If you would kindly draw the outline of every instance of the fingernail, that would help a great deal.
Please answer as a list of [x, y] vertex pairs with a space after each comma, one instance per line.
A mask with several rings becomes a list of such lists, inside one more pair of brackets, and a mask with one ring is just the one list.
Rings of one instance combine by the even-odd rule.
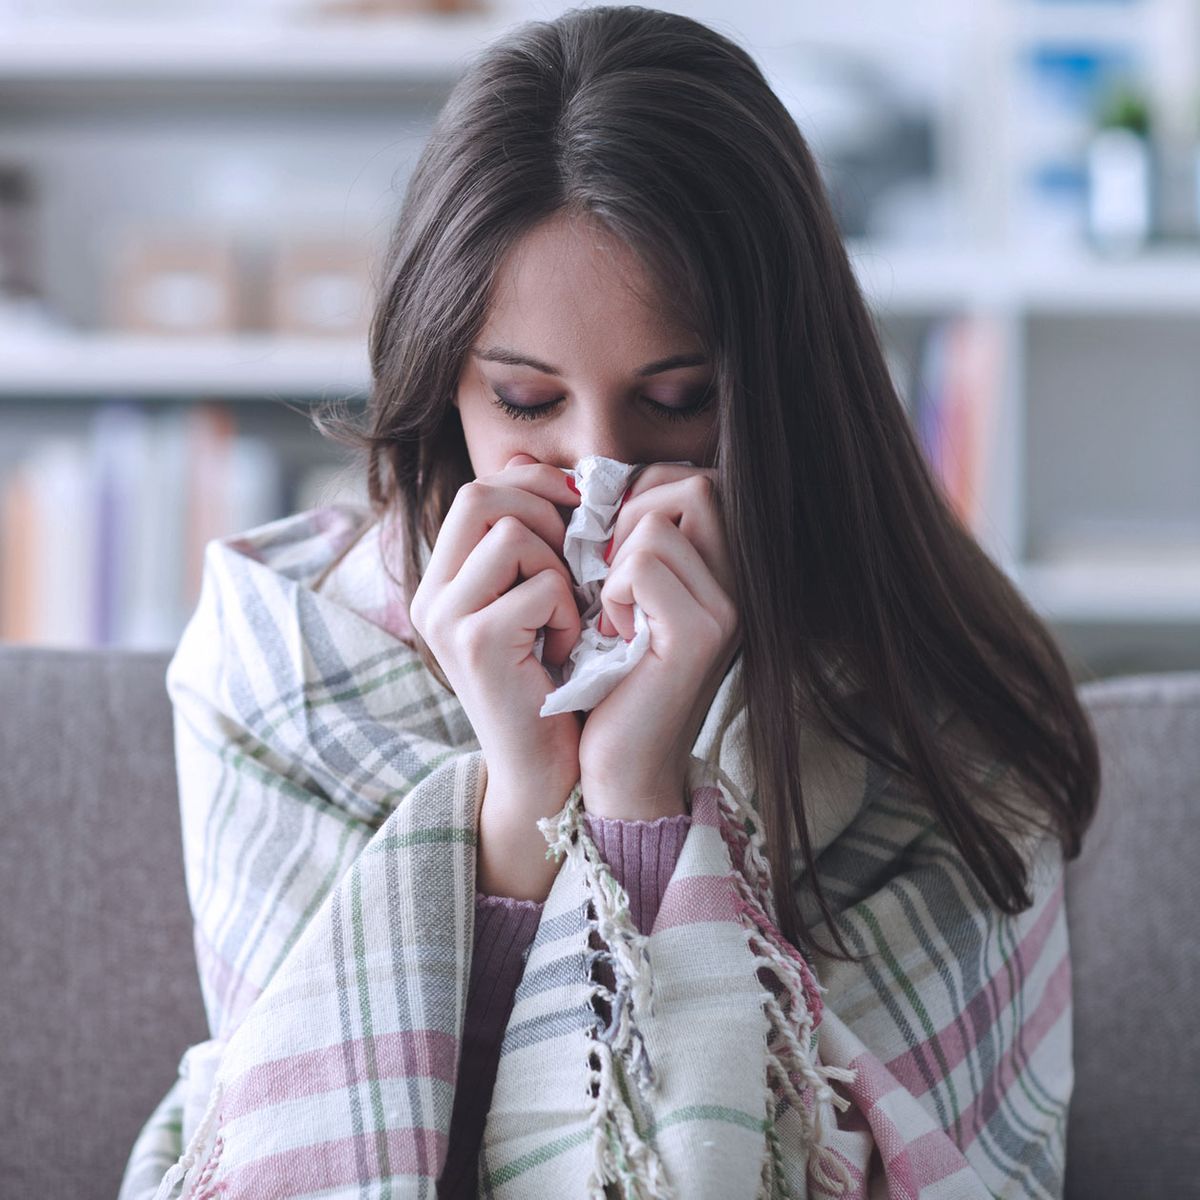
[[613, 547], [613, 543], [615, 540], [615, 531], [607, 544], [604, 556], [605, 563], [608, 563]]
[[566, 480], [567, 484], [573, 492], [578, 495], [581, 493], [573, 477], [567, 475]]

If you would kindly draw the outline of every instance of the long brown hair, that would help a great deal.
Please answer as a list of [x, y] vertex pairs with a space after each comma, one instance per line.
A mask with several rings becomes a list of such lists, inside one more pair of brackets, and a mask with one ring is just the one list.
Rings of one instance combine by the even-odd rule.
[[[966, 716], [986, 748], [1018, 778], [1043, 830], [1060, 838], [1066, 860], [1076, 857], [1098, 801], [1099, 767], [1096, 739], [1062, 656], [1043, 624], [946, 504], [913, 435], [805, 138], [748, 53], [702, 22], [641, 6], [603, 6], [516, 26], [474, 60], [448, 97], [411, 176], [382, 265], [369, 341], [373, 385], [362, 421], [338, 411], [313, 416], [320, 432], [363, 451], [371, 508], [398, 521], [407, 547], [400, 584], [410, 596], [421, 580], [423, 541], [431, 547], [458, 488], [474, 478], [453, 397], [462, 362], [485, 317], [492, 281], [505, 251], [539, 222], [563, 211], [597, 218], [639, 253], [678, 303], [679, 316], [701, 339], [716, 366], [720, 442], [716, 466], [743, 627], [743, 684], [758, 796], [783, 933], [804, 949], [816, 945], [794, 895], [793, 836], [820, 908], [844, 956], [851, 958], [819, 884], [805, 818], [800, 722], [820, 717], [839, 737], [906, 780], [938, 819], [996, 906], [1010, 915], [1031, 907], [1026, 864], [1012, 839], [1001, 791], [973, 787], [968, 758], [932, 721], [935, 703]], [[450, 685], [418, 635], [421, 657], [445, 687]], [[870, 699], [869, 718], [844, 684]]]

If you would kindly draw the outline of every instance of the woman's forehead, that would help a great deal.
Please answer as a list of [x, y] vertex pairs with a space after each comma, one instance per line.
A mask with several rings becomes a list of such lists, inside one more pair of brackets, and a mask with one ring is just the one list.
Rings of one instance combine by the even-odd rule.
[[630, 369], [666, 355], [698, 348], [694, 334], [675, 316], [659, 285], [637, 254], [610, 234], [596, 229], [593, 223], [558, 221], [543, 224], [524, 236], [502, 262], [492, 290], [491, 303], [477, 344], [528, 351], [552, 366], [568, 369], [570, 361], [580, 368], [595, 355], [618, 356]]

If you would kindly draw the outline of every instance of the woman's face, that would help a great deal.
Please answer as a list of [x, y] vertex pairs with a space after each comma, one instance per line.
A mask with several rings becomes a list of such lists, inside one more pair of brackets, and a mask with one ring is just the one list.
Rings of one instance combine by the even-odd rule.
[[[537, 228], [516, 244], [501, 265], [490, 312], [464, 363], [455, 397], [473, 470], [477, 477], [500, 471], [514, 454], [526, 453], [543, 462], [572, 470], [579, 459], [593, 453], [628, 463], [685, 460], [707, 468], [715, 464], [718, 413], [711, 365], [694, 336], [667, 317], [667, 306], [638, 299], [656, 292], [638, 258], [623, 244], [592, 223], [556, 217]], [[526, 416], [503, 411], [500, 399], [527, 408], [550, 404], [548, 409]], [[690, 414], [685, 411], [699, 402], [706, 406]]]

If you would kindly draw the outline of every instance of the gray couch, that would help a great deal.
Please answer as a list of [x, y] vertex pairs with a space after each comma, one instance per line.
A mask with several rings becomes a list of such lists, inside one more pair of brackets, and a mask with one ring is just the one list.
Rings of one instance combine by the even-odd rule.
[[[208, 1036], [198, 987], [181, 855], [170, 707], [163, 683], [168, 654], [105, 649], [73, 650], [0, 645], [0, 1000], [0, 1196], [5, 1200], [112, 1200], [134, 1137], [173, 1079], [182, 1050]], [[1068, 1126], [1068, 1198], [1090, 1200], [1200, 1196], [1200, 934], [1194, 924], [1200, 901], [1196, 854], [1200, 824], [1200, 673], [1174, 673], [1091, 683], [1081, 688], [1101, 738], [1105, 772], [1101, 811], [1081, 859], [1068, 866], [1067, 896], [1073, 954], [1076, 1089]]]

